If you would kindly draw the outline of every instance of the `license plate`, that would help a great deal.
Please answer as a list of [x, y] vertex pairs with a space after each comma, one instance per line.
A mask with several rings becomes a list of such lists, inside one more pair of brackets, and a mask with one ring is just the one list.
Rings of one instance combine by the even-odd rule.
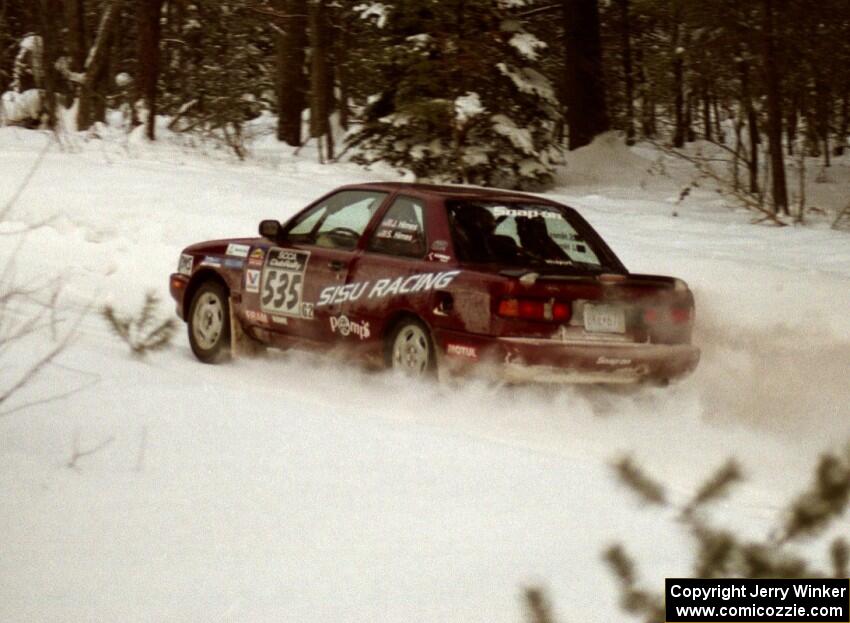
[[592, 332], [619, 333], [625, 333], [625, 313], [623, 309], [619, 307], [611, 305], [584, 305], [584, 325], [586, 330]]

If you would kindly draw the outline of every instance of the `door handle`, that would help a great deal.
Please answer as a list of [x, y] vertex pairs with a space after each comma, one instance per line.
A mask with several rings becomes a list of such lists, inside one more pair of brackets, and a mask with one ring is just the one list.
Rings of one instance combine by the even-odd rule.
[[327, 267], [334, 271], [340, 271], [346, 267], [346, 263], [340, 260], [330, 260]]

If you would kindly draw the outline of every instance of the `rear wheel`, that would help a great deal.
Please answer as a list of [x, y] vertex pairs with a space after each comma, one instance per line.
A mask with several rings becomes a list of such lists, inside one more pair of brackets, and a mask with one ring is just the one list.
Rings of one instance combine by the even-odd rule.
[[403, 320], [394, 330], [390, 336], [388, 353], [389, 365], [393, 370], [397, 370], [410, 377], [424, 377], [434, 372], [436, 368], [435, 351], [427, 327], [418, 320]]
[[229, 356], [231, 335], [227, 289], [217, 282], [206, 282], [199, 287], [192, 300], [188, 318], [188, 327], [189, 341], [193, 352], [198, 359], [205, 363], [218, 363]]

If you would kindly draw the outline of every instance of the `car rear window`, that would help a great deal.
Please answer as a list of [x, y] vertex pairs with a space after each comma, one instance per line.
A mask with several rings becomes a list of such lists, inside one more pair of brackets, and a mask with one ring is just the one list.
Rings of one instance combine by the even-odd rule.
[[447, 204], [456, 254], [461, 261], [473, 263], [496, 263], [511, 267], [553, 268], [575, 266], [592, 269], [601, 269], [606, 266], [607, 255], [604, 248], [593, 236], [592, 229], [571, 211], [544, 204], [507, 203], [472, 201], [454, 201]]

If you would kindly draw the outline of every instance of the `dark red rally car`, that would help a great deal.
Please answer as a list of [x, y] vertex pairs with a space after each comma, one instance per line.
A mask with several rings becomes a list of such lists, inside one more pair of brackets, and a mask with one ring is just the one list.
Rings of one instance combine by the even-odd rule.
[[342, 350], [366, 362], [412, 374], [478, 372], [512, 381], [665, 382], [695, 369], [700, 351], [690, 343], [695, 310], [692, 294], [683, 280], [631, 273], [576, 210], [543, 198], [510, 192], [473, 188], [394, 183], [373, 183], [342, 187], [324, 196], [282, 224], [272, 219], [260, 222], [260, 238], [229, 239], [197, 243], [184, 250], [169, 285], [180, 317], [186, 321], [192, 350], [202, 362], [217, 362], [243, 344]]

